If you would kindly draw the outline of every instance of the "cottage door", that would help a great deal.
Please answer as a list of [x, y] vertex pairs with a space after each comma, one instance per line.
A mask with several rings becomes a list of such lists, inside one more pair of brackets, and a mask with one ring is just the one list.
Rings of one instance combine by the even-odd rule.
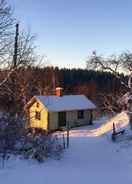
[[59, 127], [67, 126], [66, 125], [66, 112], [58, 112], [58, 119]]

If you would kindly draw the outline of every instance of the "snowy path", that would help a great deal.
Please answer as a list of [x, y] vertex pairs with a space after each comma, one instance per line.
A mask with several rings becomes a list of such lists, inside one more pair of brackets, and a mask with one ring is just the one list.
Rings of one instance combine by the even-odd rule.
[[[130, 142], [126, 144], [122, 143], [115, 143], [115, 144], [110, 141], [109, 137], [105, 135], [96, 137], [89, 133], [87, 133], [93, 131], [86, 129], [82, 130], [81, 128], [71, 133], [70, 143], [70, 147], [65, 153], [63, 157], [60, 161], [55, 161], [51, 160], [46, 162], [43, 164], [38, 164], [30, 162], [17, 160], [10, 162], [5, 170], [0, 170], [0, 183], [3, 184], [117, 184], [115, 183], [124, 184], [132, 184], [132, 143]], [[97, 129], [92, 132], [99, 131], [99, 129]], [[85, 135], [84, 132], [88, 134], [88, 136]]]

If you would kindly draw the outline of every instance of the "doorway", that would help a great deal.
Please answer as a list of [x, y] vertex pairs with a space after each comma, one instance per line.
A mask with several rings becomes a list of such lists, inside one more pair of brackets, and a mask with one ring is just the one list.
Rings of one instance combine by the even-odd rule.
[[61, 127], [66, 126], [66, 112], [58, 112], [58, 117], [59, 127]]

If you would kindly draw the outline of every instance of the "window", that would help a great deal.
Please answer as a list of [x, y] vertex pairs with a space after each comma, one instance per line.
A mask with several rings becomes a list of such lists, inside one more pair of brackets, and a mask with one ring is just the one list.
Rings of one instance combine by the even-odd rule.
[[37, 101], [36, 106], [38, 109], [39, 107], [39, 103]]
[[81, 110], [79, 111], [78, 112], [78, 119], [83, 119], [84, 117], [84, 112], [85, 111]]
[[36, 110], [35, 117], [36, 120], [41, 120], [41, 113], [37, 111]]

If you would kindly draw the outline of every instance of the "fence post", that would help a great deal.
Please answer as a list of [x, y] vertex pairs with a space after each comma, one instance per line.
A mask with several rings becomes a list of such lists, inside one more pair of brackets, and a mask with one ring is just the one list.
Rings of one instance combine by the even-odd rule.
[[65, 137], [63, 132], [62, 136], [63, 140], [63, 147], [65, 150]]

